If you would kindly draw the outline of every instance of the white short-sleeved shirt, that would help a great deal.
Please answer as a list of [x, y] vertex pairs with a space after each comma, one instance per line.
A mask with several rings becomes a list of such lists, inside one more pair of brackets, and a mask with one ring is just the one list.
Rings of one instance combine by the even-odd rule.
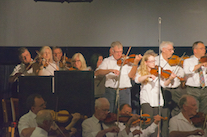
[[[173, 131], [195, 131], [193, 130], [199, 129], [195, 127], [192, 122], [190, 123], [183, 115], [181, 111], [179, 114], [171, 118], [169, 122], [169, 133]], [[187, 137], [203, 137], [205, 136], [190, 135], [190, 136]]]
[[[165, 105], [164, 104], [163, 96], [160, 88], [160, 91], [159, 88], [158, 83], [159, 81], [157, 76], [155, 80], [154, 80], [150, 78], [149, 77], [149, 82], [147, 84], [143, 84], [141, 85], [140, 98], [140, 104], [147, 103], [149, 103], [151, 107], [156, 107]], [[135, 82], [137, 83], [141, 83], [138, 80], [138, 79], [141, 75], [138, 73], [137, 73], [135, 78]], [[160, 83], [162, 87], [166, 87], [164, 86], [164, 82], [161, 78]], [[159, 95], [160, 93], [160, 100], [158, 99]]]
[[[82, 126], [82, 136], [85, 137], [96, 137], [97, 134], [100, 130], [101, 132], [101, 127], [98, 119], [93, 115], [93, 116], [83, 121]], [[118, 134], [118, 137], [129, 137], [129, 134], [128, 136], [125, 130], [122, 130], [124, 131], [120, 131]], [[109, 137], [117, 137], [117, 133], [112, 133], [108, 132], [110, 133], [106, 133], [106, 136]], [[109, 128], [109, 126], [103, 123], [102, 126], [103, 124], [103, 129], [105, 129]]]
[[[178, 77], [176, 77], [176, 78], [173, 79], [171, 83], [167, 86], [165, 87], [172, 88], [177, 88], [181, 83], [179, 78], [177, 78], [179, 77], [181, 78], [185, 77], [184, 76], [184, 72], [183, 68], [182, 68], [179, 66], [170, 66], [168, 62], [163, 58], [162, 54], [161, 53], [160, 60], [160, 65], [163, 69], [164, 70], [169, 70], [175, 73]], [[159, 56], [158, 56], [156, 57], [155, 58], [155, 65], [159, 65]]]
[[[198, 70], [194, 71], [193, 70], [196, 64], [197, 66], [199, 62], [199, 59], [194, 56], [193, 56], [189, 58], [184, 60], [184, 64], [183, 65], [184, 71], [186, 75], [187, 79], [186, 81], [186, 85], [194, 87], [200, 87], [200, 79]], [[205, 86], [207, 86], [207, 73], [206, 75], [207, 68], [206, 68], [202, 66], [201, 67], [202, 71], [203, 71], [205, 82]]]
[[18, 123], [18, 128], [20, 136], [20, 137], [24, 137], [21, 135], [22, 130], [26, 128], [35, 127], [37, 127], [36, 118], [35, 120], [36, 114], [34, 114], [30, 109], [30, 111], [21, 117]]
[[[120, 84], [119, 88], [128, 88], [132, 86], [131, 83], [130, 79], [128, 75], [131, 70], [132, 66], [130, 66], [126, 64], [126, 65], [123, 66], [121, 72], [120, 80]], [[113, 69], [120, 70], [120, 66], [117, 65], [117, 60], [112, 56], [109, 57], [104, 59], [103, 61], [97, 69], [97, 70], [102, 69], [104, 70], [109, 69]], [[117, 88], [118, 82], [118, 76], [111, 72], [107, 74], [106, 77], [105, 87]]]
[[36, 127], [34, 131], [32, 133], [30, 137], [48, 137], [48, 132], [39, 127]]
[[[139, 128], [141, 127], [137, 126], [132, 126], [130, 129], [131, 132], [129, 133], [129, 137], [148, 137], [153, 133], [154, 133], [156, 128], [157, 128], [157, 125], [153, 122], [150, 126], [143, 130]], [[135, 130], [141, 130], [142, 131], [142, 135], [141, 133], [140, 136], [139, 135], [135, 135], [133, 136], [132, 132]], [[119, 122], [118, 128], [119, 126], [121, 132], [123, 130], [127, 127], [123, 124], [124, 123]]]

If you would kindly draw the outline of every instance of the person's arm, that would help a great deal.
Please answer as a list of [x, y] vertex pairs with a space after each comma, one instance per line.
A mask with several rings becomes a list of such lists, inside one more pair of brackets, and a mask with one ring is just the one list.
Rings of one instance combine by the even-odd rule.
[[35, 129], [35, 127], [30, 127], [32, 128], [26, 128], [21, 131], [21, 135], [23, 135], [25, 137], [30, 137], [32, 133]]
[[131, 70], [128, 75], [130, 78], [134, 79], [135, 78], [135, 74], [136, 74], [139, 61], [143, 58], [142, 57], [139, 53], [139, 55], [136, 55], [134, 61], [133, 65], [132, 66]]
[[75, 124], [80, 118], [81, 117], [80, 113], [75, 113], [71, 115], [73, 116], [73, 117], [71, 121], [65, 128], [67, 130], [71, 130]]
[[199, 129], [192, 131], [171, 131], [169, 135], [171, 137], [187, 137], [191, 135], [196, 135], [200, 136], [204, 135], [204, 131]]
[[168, 86], [171, 82], [176, 76], [177, 75], [172, 72], [169, 78], [164, 82], [164, 86]]
[[101, 69], [99, 69], [95, 71], [95, 76], [102, 75], [106, 75], [111, 72], [115, 74], [115, 75], [119, 75], [119, 71], [114, 69], [105, 69], [107, 70]]
[[116, 126], [112, 126], [114, 127], [110, 127], [106, 129], [102, 130], [97, 133], [96, 137], [102, 137], [107, 133], [109, 132], [114, 133], [119, 133], [119, 128]]
[[157, 77], [153, 75], [145, 75], [143, 76], [138, 77], [138, 81], [141, 83], [148, 78], [152, 78], [153, 80]]

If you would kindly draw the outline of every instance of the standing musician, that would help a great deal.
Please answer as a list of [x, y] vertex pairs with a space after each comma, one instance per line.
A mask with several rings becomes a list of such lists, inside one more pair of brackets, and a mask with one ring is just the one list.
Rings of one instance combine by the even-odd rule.
[[[185, 95], [185, 90], [180, 87], [181, 83], [180, 79], [176, 77], [169, 83], [169, 85], [162, 89], [163, 93], [164, 100], [165, 100], [164, 106], [162, 111], [162, 115], [165, 117], [170, 117], [170, 111], [172, 116], [173, 116], [177, 115], [180, 111], [178, 105], [179, 100], [184, 93]], [[160, 66], [165, 70], [169, 70], [173, 72], [179, 77], [183, 78], [184, 76], [184, 69], [179, 66], [175, 64], [175, 66], [171, 66], [169, 63], [169, 59], [171, 58], [174, 51], [173, 43], [169, 41], [163, 41], [160, 45], [161, 55], [155, 57], [155, 65], [159, 66], [159, 59], [160, 61]], [[163, 120], [163, 125], [162, 132], [163, 136], [168, 136], [168, 120], [164, 121]]]
[[[140, 103], [143, 111], [143, 113], [149, 114], [150, 116], [154, 116], [158, 114], [159, 114], [159, 106], [161, 106], [161, 108], [164, 104], [164, 102], [162, 94], [160, 91], [158, 83], [159, 81], [158, 77], [156, 77], [156, 74], [158, 70], [154, 69], [155, 67], [155, 57], [157, 56], [154, 52], [153, 50], [150, 50], [146, 51], [142, 59], [140, 66], [139, 66], [137, 75], [135, 79], [136, 84], [137, 83], [141, 83], [140, 99]], [[168, 79], [165, 79], [161, 77], [160, 81], [160, 85], [163, 87], [167, 87], [176, 76], [173, 72], [172, 72]], [[156, 73], [155, 74], [151, 74], [153, 69]], [[158, 134], [156, 133], [152, 135], [155, 136]]]
[[9, 82], [15, 82], [18, 78], [20, 76], [35, 75], [34, 71], [33, 73], [33, 69], [32, 67], [27, 69], [28, 65], [29, 66], [32, 61], [31, 55], [27, 48], [23, 47], [22, 47], [18, 49], [18, 52], [19, 58], [21, 62], [21, 64], [18, 64], [14, 69], [9, 78]]
[[109, 112], [110, 105], [108, 100], [105, 98], [97, 98], [95, 102], [95, 111], [93, 116], [83, 121], [82, 126], [82, 136], [85, 137], [122, 137], [126, 137], [130, 136], [130, 126], [132, 122], [138, 119], [138, 115], [135, 115], [130, 118], [127, 123], [125, 129], [124, 128], [121, 132], [118, 126], [113, 123], [112, 124], [108, 124], [104, 123], [104, 121], [106, 118]]
[[196, 115], [198, 107], [197, 106], [196, 100], [193, 96], [189, 95], [183, 95], [180, 100], [179, 103], [180, 109], [181, 107], [181, 112], [177, 115], [171, 118], [169, 123], [169, 127], [170, 137], [198, 137], [202, 136], [204, 137], [204, 131], [201, 129], [195, 127], [192, 122], [191, 118]]
[[60, 64], [61, 59], [63, 55], [62, 50], [62, 49], [56, 46], [52, 48], [52, 53], [54, 62], [53, 60], [53, 62], [57, 65], [59, 69], [61, 69], [59, 64]]
[[[46, 107], [46, 103], [42, 97], [41, 95], [37, 94], [31, 94], [27, 99], [26, 104], [29, 110], [29, 112], [22, 116], [19, 121], [18, 125], [18, 129], [19, 131], [20, 137], [30, 137], [33, 132], [37, 126], [37, 123], [35, 118], [38, 112], [45, 109]], [[80, 119], [80, 114], [78, 113], [74, 113], [73, 116], [71, 123], [67, 126], [66, 125], [65, 130], [71, 130], [76, 122]]]
[[[202, 56], [205, 56], [206, 52], [206, 48], [203, 42], [201, 41], [197, 41], [193, 44], [192, 49], [194, 54], [191, 58], [184, 60], [184, 71], [186, 75], [187, 79], [186, 82], [187, 88], [186, 86], [187, 94], [194, 96], [197, 101], [197, 104], [200, 112], [204, 112], [206, 115], [207, 111], [207, 73], [206, 75], [207, 69], [207, 62], [205, 61], [201, 63], [199, 61]], [[200, 79], [201, 78], [203, 79]]]
[[[133, 137], [133, 136], [136, 137], [147, 137], [151, 135], [151, 134], [155, 132], [155, 128], [156, 129], [158, 124], [161, 119], [161, 116], [157, 115], [155, 116], [154, 117], [154, 122], [147, 128], [143, 130], [141, 128], [139, 125], [140, 125], [139, 123], [135, 123], [135, 125], [131, 124], [133, 125], [130, 125], [130, 131], [132, 131], [128, 134], [131, 135]], [[130, 105], [128, 104], [122, 104], [120, 107], [120, 116], [122, 116], [123, 114], [123, 116], [127, 115], [129, 116], [133, 115], [132, 113], [132, 109]], [[121, 132], [126, 126], [122, 123], [120, 122], [118, 126], [119, 126]]]
[[[113, 49], [112, 56], [109, 57], [104, 59], [100, 66], [98, 67], [96, 72], [94, 72], [98, 75], [105, 75], [106, 77], [105, 88], [106, 86], [105, 97], [109, 100], [110, 104], [110, 110], [111, 112], [115, 112], [116, 110], [115, 106], [116, 94], [117, 87], [119, 82], [120, 82], [119, 88], [120, 92], [120, 104], [127, 103], [127, 104], [131, 104], [131, 93], [130, 88], [132, 87], [131, 83], [130, 78], [134, 78], [134, 76], [135, 76], [138, 64], [142, 57], [141, 55], [136, 55], [132, 66], [131, 66], [127, 64], [123, 66], [121, 72], [118, 70], [120, 70], [120, 66], [117, 65], [117, 60], [119, 60], [122, 56], [123, 51], [123, 47], [121, 43], [119, 41], [113, 42], [112, 41], [111, 47], [112, 51]], [[120, 81], [118, 81], [118, 77], [120, 74]]]
[[36, 62], [34, 65], [34, 70], [37, 75], [42, 76], [54, 76], [54, 72], [55, 70], [59, 70], [56, 64], [53, 63], [52, 51], [50, 47], [48, 46], [43, 46], [40, 50], [39, 57], [40, 55], [39, 60], [39, 62]]

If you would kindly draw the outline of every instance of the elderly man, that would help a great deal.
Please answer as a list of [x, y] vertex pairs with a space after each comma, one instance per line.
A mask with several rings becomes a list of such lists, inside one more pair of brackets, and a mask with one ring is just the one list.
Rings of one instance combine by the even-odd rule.
[[59, 66], [62, 56], [63, 56], [62, 49], [56, 46], [57, 47], [53, 47], [52, 50], [53, 58], [54, 62], [58, 67], [60, 70], [60, 64]]
[[[131, 95], [130, 88], [132, 87], [131, 83], [130, 78], [134, 78], [138, 65], [138, 64], [142, 57], [141, 55], [136, 55], [134, 62], [131, 66], [127, 64], [123, 66], [121, 72], [120, 71], [120, 66], [117, 65], [117, 60], [119, 60], [122, 56], [123, 51], [123, 47], [121, 43], [118, 41], [114, 42], [112, 42], [111, 47], [112, 51], [113, 49], [112, 56], [109, 57], [104, 59], [100, 66], [97, 69], [96, 74], [99, 75], [105, 75], [106, 77], [105, 87], [106, 87], [105, 93], [105, 97], [109, 100], [110, 104], [110, 112], [114, 112], [118, 109], [115, 108], [116, 93], [117, 87], [118, 89], [119, 88], [120, 102], [120, 104], [127, 103], [127, 104], [131, 104]], [[120, 83], [119, 86], [119, 87], [118, 87], [118, 83]], [[119, 74], [120, 76], [120, 81], [119, 78]]]
[[192, 56], [188, 59], [184, 60], [184, 71], [186, 75], [187, 79], [186, 82], [187, 88], [186, 86], [187, 94], [194, 96], [197, 101], [197, 104], [200, 112], [204, 112], [206, 115], [207, 111], [207, 72], [206, 74], [207, 68], [207, 62], [199, 62], [200, 58], [206, 54], [206, 48], [203, 42], [201, 41], [196, 41], [193, 45], [192, 47], [194, 55]]
[[53, 118], [49, 110], [41, 110], [37, 113], [36, 120], [37, 126], [33, 132], [31, 136], [32, 137], [48, 137], [48, 133], [53, 123]]
[[[161, 120], [161, 116], [158, 115], [154, 116], [154, 121], [150, 126], [143, 130], [142, 129], [139, 125], [142, 125], [139, 123], [132, 125], [131, 124], [130, 130], [131, 132], [129, 134], [130, 136], [135, 137], [148, 137], [155, 132], [155, 129], [159, 126], [157, 126], [160, 120]], [[131, 116], [132, 110], [131, 106], [128, 104], [122, 104], [120, 107], [120, 115], [127, 115]], [[125, 125], [123, 123], [119, 123], [119, 125], [118, 125], [121, 131], [125, 128]]]
[[33, 69], [32, 67], [30, 68], [26, 68], [29, 66], [32, 61], [31, 55], [27, 48], [23, 47], [22, 47], [18, 49], [18, 52], [19, 58], [21, 62], [21, 64], [18, 64], [14, 69], [9, 78], [9, 82], [15, 82], [18, 78], [20, 76], [35, 75], [34, 71], [33, 73]]
[[[41, 95], [37, 94], [31, 94], [27, 99], [26, 104], [29, 110], [29, 112], [22, 116], [19, 121], [18, 125], [18, 129], [19, 131], [20, 137], [30, 137], [32, 133], [35, 129], [37, 127], [37, 123], [35, 118], [38, 112], [45, 109], [46, 107], [46, 103], [42, 97]], [[80, 119], [80, 115], [79, 113], [75, 113], [71, 115], [73, 116], [71, 123], [66, 126], [65, 129], [67, 130], [71, 130], [76, 122]]]
[[197, 111], [197, 106], [196, 101], [194, 97], [189, 95], [183, 95], [179, 102], [179, 105], [181, 109], [181, 112], [177, 115], [171, 118], [169, 124], [169, 129], [170, 137], [194, 137], [203, 136], [204, 135], [204, 131], [201, 129], [195, 127], [192, 123], [191, 118], [196, 115]]
[[85, 137], [116, 137], [118, 132], [118, 136], [122, 136], [125, 137], [129, 136], [130, 128], [131, 123], [139, 118], [138, 115], [134, 115], [134, 116], [130, 118], [126, 125], [125, 129], [121, 131], [119, 131], [119, 127], [114, 124], [107, 124], [103, 123], [104, 119], [107, 117], [109, 110], [110, 105], [107, 99], [105, 98], [98, 98], [100, 99], [96, 99], [95, 104], [95, 111], [94, 115], [90, 118], [87, 119], [83, 121], [82, 126], [83, 131], [82, 132], [82, 136]]

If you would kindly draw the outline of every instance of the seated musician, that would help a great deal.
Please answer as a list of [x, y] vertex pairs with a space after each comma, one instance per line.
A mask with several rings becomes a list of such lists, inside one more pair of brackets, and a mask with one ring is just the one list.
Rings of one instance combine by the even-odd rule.
[[[37, 126], [37, 124], [35, 118], [37, 114], [40, 110], [44, 110], [46, 107], [46, 103], [42, 97], [41, 95], [37, 94], [31, 94], [27, 99], [26, 104], [29, 109], [30, 109], [28, 113], [27, 113], [21, 117], [18, 124], [18, 128], [20, 136], [21, 137], [30, 137], [33, 132]], [[73, 116], [71, 123], [67, 126], [66, 125], [65, 130], [71, 130], [72, 132], [72, 129], [76, 122], [80, 119], [80, 114], [78, 113], [74, 113]], [[56, 129], [55, 127], [52, 129]]]
[[14, 69], [9, 78], [9, 82], [15, 82], [19, 76], [35, 75], [34, 71], [33, 73], [33, 68], [27, 68], [32, 61], [31, 55], [27, 48], [23, 47], [22, 47], [18, 49], [18, 55], [21, 62], [21, 64], [18, 64]]
[[192, 122], [191, 118], [197, 114], [197, 109], [198, 109], [196, 100], [193, 96], [189, 95], [183, 95], [179, 101], [179, 105], [181, 109], [181, 112], [177, 115], [171, 118], [169, 122], [169, 133], [170, 137], [197, 137], [202, 136], [204, 137], [204, 131], [201, 129], [195, 127]]
[[50, 47], [48, 46], [43, 46], [40, 50], [40, 57], [38, 62], [34, 64], [34, 70], [37, 75], [42, 76], [54, 76], [54, 72], [55, 70], [59, 70], [56, 64], [53, 63], [52, 51]]
[[50, 112], [51, 111], [44, 109], [46, 110], [40, 110], [37, 114], [36, 119], [35, 117], [37, 125], [37, 126], [33, 132], [31, 136], [32, 137], [47, 137], [48, 135], [48, 133], [53, 123], [53, 118]]
[[71, 60], [72, 60], [71, 64], [73, 69], [74, 68], [76, 70], [82, 70], [80, 71], [84, 70], [88, 70], [91, 69], [87, 67], [86, 62], [84, 56], [80, 53], [75, 53], [72, 58]]
[[[150, 126], [143, 130], [141, 128], [139, 125], [140, 125], [140, 123], [137, 123], [130, 125], [130, 131], [131, 131], [129, 135], [133, 137], [134, 135], [134, 137], [138, 137], [139, 134], [140, 136], [141, 137], [147, 137], [151, 135], [151, 134], [155, 132], [155, 128], [156, 129], [158, 124], [161, 119], [161, 116], [157, 115], [155, 116], [154, 117], [154, 121]], [[132, 109], [130, 105], [128, 104], [122, 104], [120, 107], [120, 115], [127, 115], [131, 116], [132, 114]], [[119, 127], [121, 131], [127, 126], [122, 123], [119, 123]], [[145, 122], [141, 123], [142, 124], [145, 124], [143, 123]]]
[[62, 49], [56, 46], [57, 47], [53, 47], [52, 50], [53, 60], [55, 61], [53, 61], [58, 67], [60, 70], [60, 64], [59, 66], [62, 56], [63, 56]]
[[129, 136], [130, 128], [129, 126], [133, 121], [138, 119], [138, 115], [135, 115], [131, 117], [128, 121], [124, 130], [120, 131], [119, 127], [114, 124], [108, 124], [102, 123], [107, 116], [108, 114], [110, 105], [108, 100], [105, 98], [97, 98], [95, 102], [95, 111], [94, 115], [90, 118], [87, 119], [83, 121], [82, 126], [82, 136], [85, 137], [113, 137], [117, 136], [117, 132], [118, 134], [118, 136], [122, 136], [125, 137]]

